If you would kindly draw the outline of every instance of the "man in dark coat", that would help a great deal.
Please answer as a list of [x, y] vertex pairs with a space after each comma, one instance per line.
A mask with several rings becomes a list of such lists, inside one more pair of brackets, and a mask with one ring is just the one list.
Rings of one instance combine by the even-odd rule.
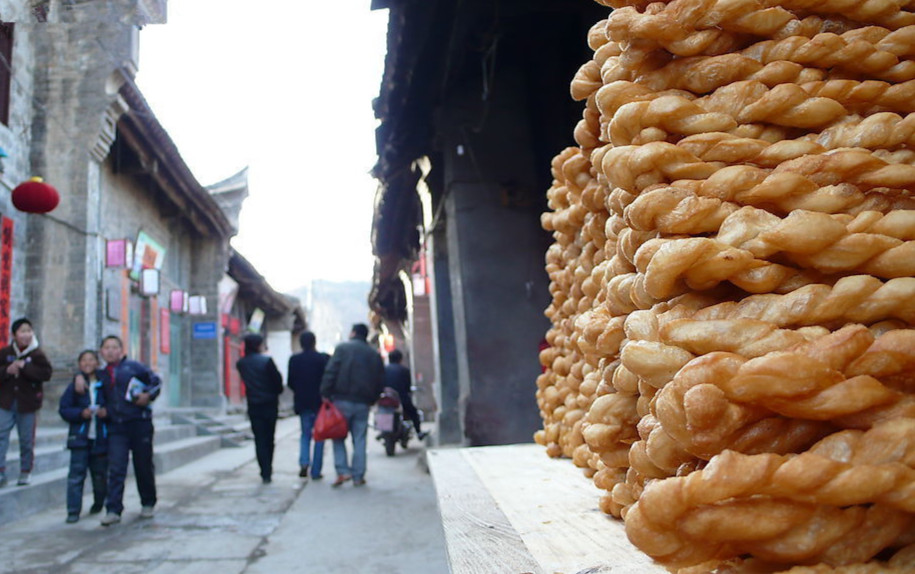
[[385, 368], [385, 386], [393, 388], [398, 393], [405, 417], [412, 421], [419, 440], [425, 440], [426, 434], [421, 431], [421, 419], [418, 410], [412, 400], [412, 380], [410, 369], [403, 365], [403, 353], [395, 348], [389, 355], [389, 363]]
[[26, 485], [30, 483], [30, 476], [34, 459], [34, 440], [37, 422], [36, 412], [41, 408], [43, 397], [43, 383], [51, 378], [53, 370], [47, 358], [39, 346], [38, 339], [34, 334], [31, 322], [24, 317], [13, 322], [11, 330], [13, 338], [12, 343], [0, 349], [0, 397], [0, 487], [5, 486], [7, 482], [6, 471], [6, 455], [8, 450], [12, 428], [16, 426], [20, 445], [20, 472], [17, 485]]
[[254, 436], [256, 457], [258, 462], [263, 484], [269, 484], [272, 480], [272, 463], [275, 445], [275, 429], [278, 416], [279, 396], [283, 391], [282, 377], [271, 357], [265, 353], [266, 345], [262, 336], [257, 334], [249, 334], [244, 337], [245, 356], [235, 363], [245, 387], [249, 418], [251, 422], [251, 429]]
[[384, 365], [380, 354], [367, 343], [368, 327], [362, 323], [353, 325], [349, 341], [337, 345], [324, 373], [321, 386], [321, 395], [332, 400], [346, 419], [353, 441], [352, 463], [348, 461], [345, 439], [334, 439], [334, 456], [337, 478], [332, 486], [337, 487], [352, 479], [355, 486], [365, 485], [366, 459], [366, 440], [369, 410], [379, 397], [384, 387]]
[[330, 356], [316, 350], [316, 338], [313, 332], [305, 331], [300, 336], [302, 351], [292, 356], [288, 364], [288, 386], [294, 393], [294, 411], [300, 417], [301, 431], [299, 460], [300, 468], [300, 477], [307, 478], [311, 469], [311, 478], [318, 479], [322, 478], [324, 441], [315, 441], [312, 457], [311, 448], [312, 431], [317, 413], [321, 404], [320, 385], [325, 368]]

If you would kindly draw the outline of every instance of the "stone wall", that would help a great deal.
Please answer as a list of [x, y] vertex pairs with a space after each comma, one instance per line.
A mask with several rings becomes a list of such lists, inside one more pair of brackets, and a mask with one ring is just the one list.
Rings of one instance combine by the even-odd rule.
[[75, 364], [75, 350], [96, 346], [101, 332], [100, 288], [101, 258], [104, 236], [101, 207], [103, 200], [97, 158], [105, 154], [112, 138], [111, 123], [105, 123], [109, 110], [122, 111], [116, 92], [116, 66], [130, 60], [134, 32], [131, 26], [111, 24], [36, 24], [17, 26], [17, 30], [30, 29], [34, 53], [34, 120], [32, 124], [31, 171], [56, 186], [61, 195], [60, 205], [48, 216], [30, 216], [26, 288], [27, 312], [36, 322], [43, 337], [43, 344], [55, 367], [55, 378], [67, 379]]
[[[443, 129], [445, 184], [450, 190], [446, 197], [444, 222], [451, 309], [446, 321], [438, 300], [439, 341], [448, 327], [447, 339], [453, 338], [457, 380], [441, 378], [442, 422], [450, 434], [454, 429], [448, 412], [457, 407], [465, 442], [472, 446], [528, 442], [541, 423], [534, 395], [535, 381], [540, 371], [538, 345], [549, 324], [542, 313], [548, 302], [548, 279], [543, 267], [543, 255], [548, 245], [548, 237], [539, 226], [538, 180], [531, 140], [523, 78], [518, 74], [504, 71], [500, 79], [500, 90], [490, 99], [485, 134], [475, 137], [462, 128], [479, 118], [479, 97], [474, 98], [476, 86], [470, 85], [467, 92], [455, 91], [441, 116], [448, 119]], [[442, 274], [439, 256], [435, 255], [435, 274]]]
[[[56, 23], [95, 22], [118, 22], [136, 25], [159, 24], [165, 23], [167, 0], [81, 0], [77, 2], [70, 0], [29, 0], [28, 13], [20, 16], [24, 22], [26, 17], [33, 21]], [[26, 11], [26, 7], [22, 7], [20, 2], [16, 10], [19, 15]], [[1, 10], [0, 14], [6, 14]]]
[[[30, 40], [31, 27], [16, 25], [14, 32], [14, 45], [11, 64], [13, 72], [11, 84], [9, 126], [0, 125], [0, 146], [9, 156], [2, 159], [4, 171], [0, 178], [0, 214], [13, 220], [14, 228], [14, 249], [11, 303], [10, 315], [12, 320], [28, 313], [26, 290], [26, 249], [29, 223], [35, 218], [13, 208], [10, 193], [15, 186], [29, 178], [33, 173], [30, 168], [30, 149], [32, 138], [29, 127], [33, 120], [33, 109], [34, 87], [33, 77], [35, 53]], [[0, 4], [0, 13], [7, 13], [4, 6], [8, 2]]]
[[191, 293], [202, 295], [207, 298], [207, 314], [203, 316], [193, 316], [191, 322], [216, 322], [218, 335], [216, 339], [191, 339], [189, 348], [191, 397], [189, 406], [216, 408], [223, 406], [223, 380], [222, 376], [223, 354], [220, 320], [218, 305], [218, 283], [225, 274], [229, 255], [228, 243], [201, 239], [192, 243], [192, 255]]

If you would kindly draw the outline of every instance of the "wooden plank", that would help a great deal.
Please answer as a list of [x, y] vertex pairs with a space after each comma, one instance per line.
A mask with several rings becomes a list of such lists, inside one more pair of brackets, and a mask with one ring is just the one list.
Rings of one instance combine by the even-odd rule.
[[601, 491], [568, 459], [550, 459], [540, 445], [527, 444], [462, 449], [467, 460], [488, 493], [496, 502], [543, 571], [552, 574], [612, 572], [618, 574], [667, 573], [666, 569], [657, 564], [631, 544], [625, 534], [623, 523], [603, 513], [598, 506]]
[[530, 554], [519, 536], [469, 464], [465, 456], [466, 449], [436, 449], [428, 451], [427, 458], [435, 484], [451, 570], [452, 574], [545, 574]]

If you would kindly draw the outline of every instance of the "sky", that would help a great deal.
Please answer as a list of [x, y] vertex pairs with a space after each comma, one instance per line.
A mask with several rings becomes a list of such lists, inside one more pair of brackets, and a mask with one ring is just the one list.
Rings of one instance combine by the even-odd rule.
[[169, 0], [167, 24], [145, 26], [140, 35], [138, 86], [200, 184], [212, 184], [249, 167], [249, 195], [240, 214], [239, 233], [231, 244], [258, 269], [276, 291], [289, 292], [318, 279], [337, 281], [370, 281], [373, 267], [370, 238], [376, 182], [368, 173], [376, 160], [372, 99], [379, 94], [386, 46], [387, 10], [370, 11], [370, 0], [333, 0], [329, 2], [268, 0]]

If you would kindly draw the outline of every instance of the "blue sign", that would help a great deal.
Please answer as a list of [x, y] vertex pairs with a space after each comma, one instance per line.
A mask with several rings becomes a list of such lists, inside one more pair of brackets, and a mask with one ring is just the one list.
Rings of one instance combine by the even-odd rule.
[[216, 322], [201, 322], [193, 324], [193, 339], [215, 339], [217, 336], [217, 327]]

